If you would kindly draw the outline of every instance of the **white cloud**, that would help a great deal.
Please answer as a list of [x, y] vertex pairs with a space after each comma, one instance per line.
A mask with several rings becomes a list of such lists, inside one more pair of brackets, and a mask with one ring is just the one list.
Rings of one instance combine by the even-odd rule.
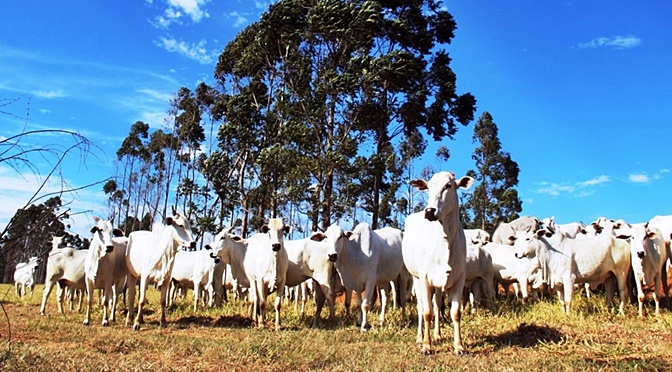
[[208, 52], [205, 47], [207, 41], [203, 40], [197, 43], [188, 43], [184, 41], [180, 41], [170, 38], [161, 37], [159, 42], [154, 41], [156, 45], [170, 52], [180, 54], [188, 58], [196, 61], [202, 64], [206, 64], [213, 63], [214, 59], [214, 52]]
[[553, 196], [558, 196], [561, 194], [570, 194], [575, 197], [585, 197], [593, 194], [591, 187], [606, 183], [611, 182], [611, 178], [605, 175], [601, 175], [588, 180], [577, 182], [573, 184], [560, 184], [556, 183], [542, 182], [536, 192], [539, 194], [543, 194]]
[[163, 14], [155, 17], [149, 22], [157, 28], [167, 29], [172, 24], [183, 25], [182, 18], [189, 18], [193, 23], [197, 23], [210, 16], [204, 6], [211, 0], [167, 0], [165, 4], [169, 7], [164, 10]]
[[643, 174], [632, 174], [630, 175], [629, 176], [629, 180], [634, 183], [647, 183], [651, 180], [650, 179], [647, 175]]
[[39, 109], [39, 112], [42, 114], [47, 114], [51, 113], [51, 110], [47, 109]]
[[602, 175], [592, 179], [582, 182], [579, 183], [580, 186], [585, 187], [597, 185], [603, 183], [609, 182], [610, 178], [606, 175]]
[[633, 36], [615, 36], [611, 37], [598, 37], [591, 40], [589, 42], [581, 43], [578, 46], [581, 48], [596, 48], [603, 47], [615, 49], [626, 49], [636, 47], [642, 44], [642, 40], [640, 38]]
[[232, 12], [231, 11], [228, 15], [229, 18], [233, 18], [234, 20], [233, 26], [234, 28], [238, 28], [245, 25], [250, 22], [249, 21], [246, 17], [247, 14], [243, 14], [239, 13], [236, 11]]
[[43, 98], [49, 99], [66, 97], [67, 95], [63, 90], [59, 89], [55, 90], [37, 90], [32, 92], [32, 95]]

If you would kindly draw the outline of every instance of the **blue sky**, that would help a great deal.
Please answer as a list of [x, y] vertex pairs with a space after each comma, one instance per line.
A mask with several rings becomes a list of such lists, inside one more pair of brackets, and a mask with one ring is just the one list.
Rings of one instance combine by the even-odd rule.
[[[672, 54], [670, 49], [672, 6], [668, 1], [496, 1], [473, 0], [444, 2], [459, 24], [454, 41], [448, 48], [458, 80], [458, 92], [472, 92], [478, 100], [476, 118], [484, 111], [490, 112], [499, 128], [502, 146], [521, 167], [518, 190], [523, 202], [523, 213], [541, 217], [555, 216], [557, 222], [592, 221], [601, 216], [642, 223], [657, 214], [672, 214], [670, 150], [672, 107]], [[21, 99], [2, 110], [23, 118], [29, 108], [28, 128], [63, 128], [81, 132], [99, 147], [83, 168], [73, 156], [63, 174], [69, 184], [77, 187], [112, 175], [115, 152], [135, 121], [141, 120], [158, 129], [165, 118], [170, 98], [182, 85], [193, 89], [199, 82], [214, 83], [213, 73], [217, 57], [227, 42], [268, 8], [269, 1], [154, 0], [150, 1], [101, 2], [77, 0], [59, 2], [26, 0], [0, 2], [0, 100]], [[0, 165], [0, 227], [6, 224], [37, 181], [30, 175], [23, 177]], [[73, 231], [86, 235], [94, 215], [105, 215], [104, 196], [98, 188], [79, 192], [70, 205], [73, 211], [93, 210], [72, 220]], [[473, 124], [460, 128], [455, 141], [444, 141], [452, 157], [440, 167], [462, 175], [471, 167]], [[0, 114], [0, 137], [15, 134], [27, 121]], [[416, 170], [436, 161], [430, 152], [415, 164]]]

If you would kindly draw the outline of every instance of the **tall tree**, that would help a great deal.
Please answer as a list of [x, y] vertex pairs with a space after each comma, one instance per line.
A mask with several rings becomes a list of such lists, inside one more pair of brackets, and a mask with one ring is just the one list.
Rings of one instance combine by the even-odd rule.
[[[283, 0], [272, 5], [259, 21], [246, 28], [228, 45], [220, 56], [215, 75], [223, 88], [231, 89], [215, 104], [226, 126], [242, 130], [226, 131], [234, 137], [219, 137], [225, 146], [246, 144], [248, 150], [263, 143], [274, 145], [265, 151], [277, 154], [289, 153], [305, 158], [297, 163], [308, 182], [308, 194], [302, 190], [291, 195], [304, 199], [292, 201], [298, 206], [305, 202], [311, 206], [307, 212], [314, 228], [325, 228], [335, 219], [352, 212], [358, 200], [363, 200], [365, 210], [373, 214], [374, 224], [391, 222], [391, 209], [404, 172], [394, 148], [394, 140], [403, 134], [403, 143], [422, 144], [415, 140], [422, 129], [435, 140], [451, 137], [457, 129], [457, 123], [465, 124], [473, 119], [475, 100], [471, 94], [456, 95], [455, 75], [449, 67], [450, 59], [441, 46], [451, 42], [455, 26], [452, 16], [433, 0], [407, 2], [393, 1], [339, 1]], [[297, 190], [307, 185], [288, 175], [288, 167], [260, 171], [262, 164], [238, 151], [236, 158], [249, 160], [259, 183], [251, 186], [272, 187], [262, 195], [271, 196], [268, 208], [277, 213], [277, 197], [290, 194], [285, 189], [293, 187]], [[362, 149], [365, 142], [371, 143], [373, 151]], [[414, 156], [422, 152], [418, 149], [404, 154]], [[242, 110], [231, 110], [233, 102]], [[256, 129], [258, 136], [249, 135]]]
[[463, 223], [469, 228], [479, 228], [491, 231], [499, 217], [504, 217], [510, 220], [517, 218], [522, 209], [522, 202], [515, 187], [518, 183], [519, 168], [517, 163], [512, 160], [508, 152], [503, 151], [498, 135], [498, 128], [490, 114], [486, 111], [479, 118], [474, 128], [473, 142], [481, 144], [475, 150], [471, 158], [475, 161], [476, 169], [467, 171], [467, 175], [471, 176], [479, 183], [474, 189], [472, 193], [464, 193], [462, 197], [462, 211]]

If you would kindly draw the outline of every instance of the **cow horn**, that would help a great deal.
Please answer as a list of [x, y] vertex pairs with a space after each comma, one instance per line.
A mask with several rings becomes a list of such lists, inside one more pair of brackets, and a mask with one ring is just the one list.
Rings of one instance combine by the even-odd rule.
[[173, 215], [176, 216], [177, 214], [176, 206], [174, 204], [172, 207], [171, 205], [171, 210]]

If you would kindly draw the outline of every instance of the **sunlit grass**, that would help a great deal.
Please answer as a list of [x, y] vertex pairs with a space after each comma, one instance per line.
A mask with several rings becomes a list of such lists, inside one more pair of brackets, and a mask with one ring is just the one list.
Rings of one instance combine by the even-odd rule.
[[607, 307], [603, 296], [587, 299], [577, 293], [574, 298], [572, 315], [564, 317], [555, 298], [550, 297], [525, 306], [512, 297], [499, 299], [492, 310], [478, 309], [473, 315], [467, 311], [463, 314], [462, 331], [464, 342], [470, 353], [467, 357], [455, 357], [452, 352], [452, 327], [449, 321], [441, 324], [445, 341], [435, 343], [436, 353], [430, 356], [421, 355], [415, 341], [417, 316], [414, 304], [407, 306], [408, 319], [402, 319], [400, 309], [390, 309], [383, 326], [378, 326], [379, 306], [375, 305], [370, 314], [372, 329], [361, 334], [353, 317], [346, 318], [343, 303], [337, 303], [335, 319], [326, 319], [329, 310], [323, 309], [322, 318], [314, 322], [315, 303], [309, 303], [304, 318], [294, 308], [294, 304], [284, 304], [282, 311], [282, 331], [272, 332], [273, 311], [268, 311], [266, 328], [260, 330], [247, 319], [247, 303], [233, 300], [221, 307], [193, 310], [193, 296], [178, 300], [168, 313], [168, 328], [159, 328], [159, 292], [150, 288], [145, 323], [137, 333], [126, 327], [122, 310], [118, 310], [116, 322], [105, 328], [100, 325], [101, 313], [97, 306], [92, 315], [92, 326], [83, 326], [84, 313], [70, 312], [58, 315], [54, 293], [48, 301], [46, 317], [39, 316], [42, 286], [38, 286], [33, 298], [17, 299], [10, 285], [0, 285], [0, 299], [10, 319], [0, 321], [0, 335], [5, 342], [0, 355], [0, 371], [49, 370], [245, 370], [266, 371], [326, 370], [330, 371], [379, 370], [488, 370], [670, 370], [672, 366], [672, 313], [663, 309], [663, 315], [639, 319], [635, 306], [627, 305], [625, 315], [619, 315], [616, 308]]

